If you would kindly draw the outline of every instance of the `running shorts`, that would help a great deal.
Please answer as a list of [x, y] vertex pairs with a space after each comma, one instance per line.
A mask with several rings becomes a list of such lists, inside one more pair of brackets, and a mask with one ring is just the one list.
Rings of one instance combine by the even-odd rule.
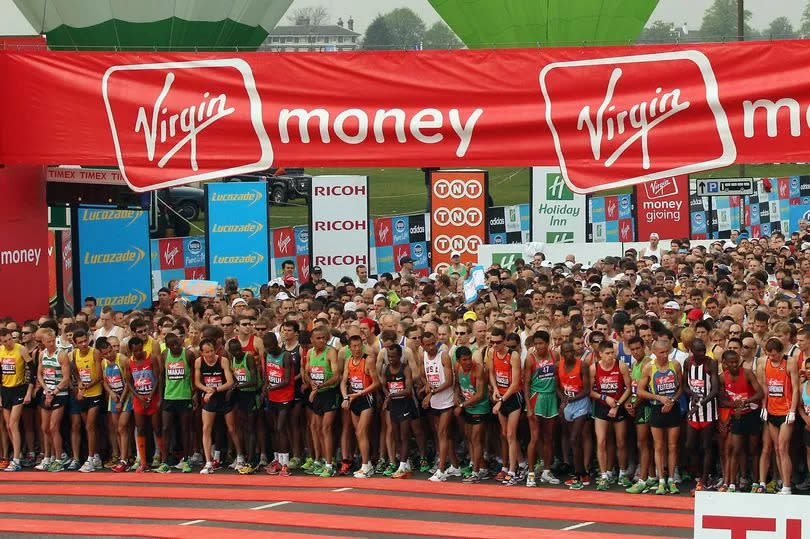
[[529, 405], [533, 410], [536, 416], [544, 418], [552, 418], [559, 415], [559, 405], [556, 392], [545, 392], [543, 393], [535, 393], [530, 395]]
[[569, 401], [563, 410], [563, 416], [566, 422], [572, 422], [581, 417], [586, 416], [591, 412], [590, 399], [587, 397], [583, 397], [574, 401]]

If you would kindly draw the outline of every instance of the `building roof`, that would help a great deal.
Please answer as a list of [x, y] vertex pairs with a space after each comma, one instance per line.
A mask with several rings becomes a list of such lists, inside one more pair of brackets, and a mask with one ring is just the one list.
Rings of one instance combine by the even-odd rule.
[[310, 25], [292, 25], [290, 26], [276, 26], [270, 33], [271, 36], [309, 36], [313, 35], [342, 36], [360, 36], [360, 34], [337, 25], [320, 25], [316, 26]]

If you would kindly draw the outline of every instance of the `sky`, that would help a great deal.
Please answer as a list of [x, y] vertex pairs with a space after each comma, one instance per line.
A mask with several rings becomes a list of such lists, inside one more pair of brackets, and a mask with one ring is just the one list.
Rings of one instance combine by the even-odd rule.
[[[384, 13], [398, 7], [409, 7], [422, 17], [428, 26], [440, 19], [427, 0], [294, 0], [290, 10], [298, 8], [319, 5], [326, 7], [335, 21], [341, 16], [345, 21], [350, 15], [355, 21], [355, 29], [363, 32], [377, 14]], [[793, 24], [794, 28], [798, 27], [800, 18], [805, 5], [804, 0], [745, 0], [745, 7], [752, 12], [751, 27], [764, 30], [775, 17], [786, 16]], [[681, 26], [685, 21], [690, 29], [699, 29], [705, 9], [711, 4], [713, 0], [660, 0], [658, 6], [650, 18], [650, 22], [658, 19]], [[33, 28], [25, 19], [11, 0], [0, 0], [0, 35], [29, 35], [34, 33]], [[287, 23], [284, 18], [280, 23]]]

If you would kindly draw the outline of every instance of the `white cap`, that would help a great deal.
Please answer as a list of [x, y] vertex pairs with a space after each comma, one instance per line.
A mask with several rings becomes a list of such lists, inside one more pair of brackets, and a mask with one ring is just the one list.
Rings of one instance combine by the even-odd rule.
[[428, 278], [431, 281], [436, 281], [438, 277], [438, 273], [434, 272], [429, 275]]
[[659, 239], [659, 234], [656, 232], [652, 232], [650, 235], [650, 240], [655, 239]]
[[344, 311], [349, 312], [353, 312], [357, 310], [357, 306], [355, 302], [349, 301], [344, 306]]
[[325, 290], [319, 290], [315, 295], [316, 298], [322, 297], [326, 297], [328, 296], [328, 292]]
[[290, 296], [285, 292], [278, 292], [280, 293], [276, 294], [275, 299], [281, 301], [290, 299]]
[[461, 255], [460, 252], [456, 251], [452, 251], [450, 255], [450, 257], [451, 259], [455, 257], [459, 257], [459, 259]]
[[554, 266], [554, 264], [549, 260], [543, 260], [540, 265], [545, 268], [550, 268]]
[[675, 301], [669, 301], [664, 304], [663, 308], [665, 309], [672, 310], [680, 310], [680, 305]]
[[722, 248], [723, 250], [728, 249], [734, 249], [737, 247], [735, 243], [731, 241], [725, 241], [727, 242], [723, 243]]
[[379, 299], [386, 299], [386, 296], [378, 293], [373, 298], [373, 302], [375, 302]]
[[656, 271], [661, 268], [661, 265], [657, 263], [655, 263], [651, 265], [650, 268], [652, 271]]
[[241, 304], [247, 306], [247, 302], [242, 298], [241, 297], [239, 298], [235, 298], [232, 303], [230, 308], [234, 308], [236, 305]]

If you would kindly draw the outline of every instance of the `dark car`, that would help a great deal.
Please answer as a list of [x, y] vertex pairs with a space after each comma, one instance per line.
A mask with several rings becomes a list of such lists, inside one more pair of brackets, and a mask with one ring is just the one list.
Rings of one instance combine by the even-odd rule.
[[285, 169], [269, 169], [265, 172], [233, 177], [227, 181], [265, 181], [269, 184], [268, 188], [270, 203], [281, 206], [291, 200], [303, 199], [307, 205], [309, 201], [312, 177], [304, 173], [304, 168], [287, 168]]
[[205, 205], [205, 193], [203, 189], [187, 186], [173, 187], [168, 189], [168, 199], [167, 204], [184, 218], [190, 221], [196, 220], [199, 216], [201, 210]]

